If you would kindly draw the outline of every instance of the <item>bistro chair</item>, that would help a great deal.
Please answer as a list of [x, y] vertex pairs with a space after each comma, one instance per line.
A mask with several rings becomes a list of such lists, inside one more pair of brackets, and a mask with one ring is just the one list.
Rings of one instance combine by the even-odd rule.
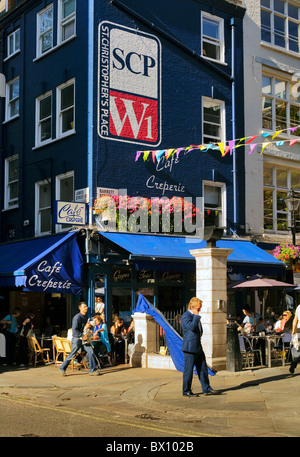
[[56, 353], [55, 362], [55, 368], [59, 362], [58, 361], [59, 356], [62, 355], [62, 359], [64, 360], [65, 358], [65, 354], [64, 347], [62, 343], [62, 339], [61, 337], [53, 336], [52, 338], [54, 345]]
[[249, 355], [246, 349], [244, 338], [242, 335], [240, 335], [238, 336], [239, 340], [240, 352], [242, 356], [242, 367], [245, 368], [250, 367], [249, 359]]
[[[49, 354], [50, 350], [49, 348], [41, 348], [36, 338], [34, 337], [29, 336], [27, 338], [28, 341], [30, 352], [31, 361], [33, 356], [34, 356], [34, 365], [36, 368], [36, 365], [38, 361], [42, 361], [46, 364], [50, 364]], [[38, 360], [38, 357], [42, 358], [40, 359], [42, 360]], [[44, 356], [46, 356], [46, 361], [44, 357]]]
[[240, 335], [239, 336], [239, 341], [240, 349], [242, 356], [242, 361], [244, 365], [244, 367], [252, 368], [254, 367], [255, 355], [259, 356], [260, 363], [262, 367], [262, 354], [261, 349], [255, 349], [251, 340], [244, 336]]
[[[84, 359], [84, 354], [81, 352], [77, 352], [76, 354], [71, 361], [72, 371], [74, 370], [75, 364], [75, 359], [78, 358], [81, 360], [76, 367], [76, 368], [80, 369], [82, 366], [87, 369], [87, 366]], [[62, 338], [61, 340], [64, 350], [64, 358], [65, 358], [71, 353], [71, 349], [72, 345], [71, 346], [71, 341], [65, 338]]]

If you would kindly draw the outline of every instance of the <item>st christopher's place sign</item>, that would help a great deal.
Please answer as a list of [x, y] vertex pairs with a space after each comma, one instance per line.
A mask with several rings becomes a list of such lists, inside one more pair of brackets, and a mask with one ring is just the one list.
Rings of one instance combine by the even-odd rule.
[[161, 141], [161, 45], [159, 40], [153, 35], [106, 21], [99, 23], [98, 92], [98, 133], [102, 138], [152, 146], [157, 146]]

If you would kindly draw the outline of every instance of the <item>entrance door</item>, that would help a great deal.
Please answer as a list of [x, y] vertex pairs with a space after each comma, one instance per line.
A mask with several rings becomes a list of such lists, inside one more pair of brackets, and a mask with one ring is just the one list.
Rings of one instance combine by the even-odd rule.
[[185, 296], [185, 288], [180, 286], [159, 286], [158, 289], [158, 308], [163, 314], [168, 321], [175, 329], [179, 333], [181, 333], [180, 322], [180, 318], [182, 314], [186, 309]]
[[112, 322], [114, 322], [116, 318], [123, 318], [125, 327], [128, 328], [130, 324], [131, 320], [132, 310], [132, 289], [124, 287], [112, 287]]

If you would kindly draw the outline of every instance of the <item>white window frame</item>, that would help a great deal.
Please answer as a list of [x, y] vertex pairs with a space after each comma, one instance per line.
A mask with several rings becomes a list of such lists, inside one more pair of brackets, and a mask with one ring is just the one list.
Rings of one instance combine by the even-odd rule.
[[[57, 87], [56, 94], [56, 105], [57, 109], [56, 116], [56, 132], [57, 138], [61, 138], [72, 134], [75, 133], [75, 78], [74, 78]], [[61, 107], [61, 96], [62, 90], [71, 85], [73, 85], [74, 89], [74, 100], [73, 105], [64, 110]], [[73, 127], [70, 129], [64, 132], [62, 130], [62, 126], [63, 114], [67, 112], [69, 109], [73, 109]]]
[[214, 143], [225, 142], [226, 136], [226, 135], [225, 102], [223, 101], [214, 99], [206, 97], [202, 97], [202, 142], [203, 144], [207, 144], [209, 143], [205, 143], [204, 138], [206, 136], [210, 136], [204, 134], [204, 127], [205, 123], [209, 123], [204, 119], [204, 111], [205, 105], [209, 104], [213, 104], [217, 106], [220, 106], [220, 124], [214, 124], [219, 126], [220, 131], [220, 135], [218, 137], [214, 137], [215, 141], [211, 142]]
[[[37, 57], [44, 55], [49, 52], [54, 48], [54, 10], [53, 3], [52, 3], [45, 8], [37, 13], [37, 34], [36, 53]], [[41, 33], [41, 18], [43, 14], [50, 10], [51, 8], [52, 10], [52, 26], [48, 29], [45, 32]], [[52, 39], [51, 46], [50, 48], [45, 50], [44, 52], [42, 49], [43, 37], [47, 32], [52, 31]]]
[[[224, 26], [224, 19], [210, 14], [202, 11], [201, 14], [201, 56], [206, 59], [209, 60], [220, 63], [225, 63], [225, 59]], [[219, 29], [219, 40], [212, 38], [214, 37], [205, 36], [203, 32], [204, 27], [203, 26], [203, 21], [206, 19], [218, 23]], [[219, 48], [219, 52], [220, 56], [216, 59], [205, 55], [203, 43], [205, 42]]]
[[[18, 111], [15, 115], [11, 115], [11, 106], [12, 102], [16, 102], [17, 100], [19, 103], [20, 95], [20, 80], [19, 76], [18, 76], [6, 83], [6, 101], [5, 120], [7, 121], [19, 117], [20, 104], [18, 107]], [[16, 83], [17, 81], [18, 83], [18, 95], [15, 97], [10, 99], [10, 87]]]
[[[59, 175], [56, 176], [56, 185], [55, 190], [56, 200], [60, 201], [62, 198], [60, 191], [60, 187], [61, 181], [62, 181], [71, 177], [73, 178], [73, 200], [71, 201], [74, 201], [74, 171], [72, 171]], [[55, 231], [57, 232], [66, 231], [70, 229], [70, 225], [68, 225], [56, 224], [56, 228]]]
[[[62, 16], [64, 15], [62, 14], [63, 8], [63, 2], [66, 0], [59, 0], [58, 5], [58, 37], [57, 44], [61, 44], [69, 40], [76, 35], [76, 0], [75, 1], [75, 11], [68, 16], [64, 18]], [[74, 25], [74, 30], [72, 35], [67, 38], [63, 39], [63, 31], [64, 27], [72, 23], [73, 21]]]
[[[52, 101], [52, 91], [50, 91], [40, 96], [36, 99], [36, 130], [35, 128], [36, 134], [36, 139], [35, 141], [36, 147], [46, 144], [52, 141], [53, 140], [52, 135], [52, 118], [53, 120], [52, 112], [53, 108]], [[40, 105], [41, 101], [49, 97], [51, 97], [51, 113], [48, 117], [41, 120], [40, 117]], [[43, 140], [42, 141], [41, 134], [41, 126], [44, 121], [50, 119], [51, 121], [51, 134], [50, 138]]]
[[[293, 106], [300, 109], [300, 96], [298, 101], [291, 99], [291, 92], [293, 92], [293, 85], [295, 88], [295, 94], [298, 94], [298, 89], [299, 83], [297, 80], [293, 81], [290, 79], [284, 78], [280, 75], [269, 73], [265, 71], [262, 73], [262, 77], [271, 78], [271, 92], [270, 94], [262, 92], [262, 103], [264, 98], [271, 100], [272, 111], [271, 128], [269, 129], [263, 126], [263, 111], [262, 114], [262, 127], [264, 131], [283, 130], [285, 135], [300, 136], [300, 131], [299, 129], [294, 132], [287, 130], [300, 124], [300, 121], [295, 123], [295, 125], [291, 125], [291, 107]], [[286, 104], [286, 125], [282, 128], [277, 125], [280, 121], [276, 116], [276, 102], [281, 102]], [[276, 81], [285, 83], [285, 97], [276, 95], [275, 83]]]
[[[7, 58], [11, 57], [15, 54], [19, 52], [20, 52], [20, 31], [20, 27], [18, 28], [10, 34], [8, 35], [7, 40]], [[16, 45], [16, 41], [17, 43], [16, 37], [18, 33], [19, 37], [19, 45], [17, 48]], [[12, 48], [14, 49], [11, 49], [11, 45], [12, 43]]]
[[[204, 207], [204, 212], [206, 208], [205, 205], [205, 186], [215, 187], [220, 188], [221, 192], [221, 207], [217, 210], [222, 212], [221, 213], [220, 227], [226, 227], [227, 225], [227, 203], [226, 205], [227, 199], [226, 184], [221, 182], [217, 182], [213, 181], [203, 180], [202, 183], [203, 206]], [[216, 208], [212, 208], [213, 211], [216, 211]]]
[[[272, 174], [272, 184], [266, 184], [263, 181], [263, 196], [265, 191], [272, 191], [272, 219], [271, 217], [273, 229], [264, 228], [265, 233], [271, 233], [288, 234], [292, 223], [292, 214], [286, 207], [286, 211], [277, 209], [277, 192], [283, 192], [287, 195], [292, 188], [292, 184], [291, 173], [296, 172], [300, 174], [300, 168], [287, 168], [285, 164], [266, 162], [264, 164], [264, 168], [272, 168], [271, 176]], [[277, 170], [286, 170], [287, 174], [287, 181], [286, 186], [282, 187], [277, 184]], [[279, 230], [277, 227], [278, 223], [278, 219], [277, 215], [281, 215], [279, 214], [286, 215], [287, 230]], [[265, 227], [265, 209], [264, 207], [263, 222], [263, 227]], [[299, 224], [299, 209], [296, 218]]]
[[7, 210], [15, 208], [19, 207], [18, 206], [18, 196], [14, 199], [10, 199], [10, 188], [11, 184], [19, 183], [19, 176], [18, 174], [17, 179], [10, 181], [9, 174], [9, 166], [11, 161], [19, 160], [17, 159], [19, 158], [18, 153], [14, 155], [9, 157], [5, 159], [5, 179], [4, 200], [4, 209]]
[[45, 208], [40, 208], [40, 187], [47, 184], [50, 186], [50, 192], [52, 192], [51, 183], [51, 179], [46, 180], [40, 181], [35, 183], [35, 234], [38, 235], [46, 235], [51, 234], [52, 230], [52, 219], [50, 225], [50, 230], [48, 231], [42, 232], [41, 229], [41, 216], [42, 216], [41, 212], [44, 210], [51, 209], [51, 200], [50, 202], [50, 206], [44, 207]]
[[[300, 7], [298, 2], [291, 0], [286, 0], [284, 4], [284, 12], [275, 11], [274, 4], [273, 0], [270, 0], [270, 8], [266, 6], [261, 6], [261, 15], [263, 11], [270, 15], [270, 30], [266, 30], [270, 35], [271, 41], [266, 41], [262, 39], [262, 43], [276, 47], [278, 49], [284, 49], [288, 52], [292, 52], [298, 54], [300, 53], [300, 42], [299, 44], [300, 36]], [[275, 43], [275, 17], [281, 18], [284, 22], [284, 34], [281, 34], [285, 44], [284, 46]], [[290, 48], [289, 22], [296, 24], [298, 29], [298, 52]], [[298, 8], [298, 19], [289, 16], [288, 5]], [[263, 32], [263, 27], [261, 23], [261, 28]], [[277, 34], [280, 35], [280, 33]]]

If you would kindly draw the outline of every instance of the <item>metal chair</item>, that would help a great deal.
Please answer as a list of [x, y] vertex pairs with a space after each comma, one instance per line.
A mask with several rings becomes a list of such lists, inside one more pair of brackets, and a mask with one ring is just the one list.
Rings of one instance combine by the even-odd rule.
[[[31, 360], [33, 355], [34, 357], [34, 366], [36, 367], [38, 360], [39, 362], [38, 357], [40, 357], [42, 362], [49, 364], [50, 364], [49, 354], [50, 350], [49, 348], [41, 348], [36, 338], [31, 336], [30, 335], [27, 339], [30, 351], [30, 356]], [[44, 356], [46, 356], [46, 361], [44, 357]]]
[[239, 342], [240, 350], [242, 357], [242, 367], [245, 368], [250, 367], [249, 352], [246, 348], [244, 336], [240, 335], [237, 337], [239, 338]]
[[245, 366], [244, 367], [254, 368], [255, 355], [259, 356], [260, 363], [262, 367], [262, 354], [261, 349], [258, 349], [254, 348], [253, 343], [250, 339], [244, 336], [240, 335], [239, 334], [239, 339], [240, 349], [242, 356], [242, 362]]
[[263, 366], [263, 363], [262, 352], [260, 348], [255, 348], [254, 345], [254, 340], [251, 338], [246, 338], [250, 348], [251, 359], [252, 367], [254, 366], [255, 356], [259, 356], [260, 366]]

